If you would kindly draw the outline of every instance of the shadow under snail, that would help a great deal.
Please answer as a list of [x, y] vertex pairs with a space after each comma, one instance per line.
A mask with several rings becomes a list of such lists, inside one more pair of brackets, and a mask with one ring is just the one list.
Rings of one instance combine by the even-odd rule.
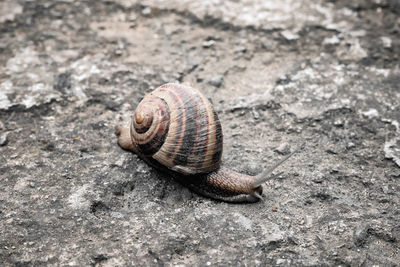
[[183, 85], [170, 83], [161, 86], [144, 97], [137, 107], [132, 117], [129, 129], [117, 125], [116, 132], [118, 143], [123, 149], [132, 151], [149, 164], [160, 170], [171, 174], [176, 180], [195, 192], [211, 198], [228, 202], [256, 202], [262, 199], [262, 184], [271, 179], [270, 175], [273, 170], [299, 150], [296, 150], [263, 172], [255, 176], [245, 175], [220, 166], [223, 147], [223, 137], [221, 125], [217, 115], [209, 100], [196, 89]]

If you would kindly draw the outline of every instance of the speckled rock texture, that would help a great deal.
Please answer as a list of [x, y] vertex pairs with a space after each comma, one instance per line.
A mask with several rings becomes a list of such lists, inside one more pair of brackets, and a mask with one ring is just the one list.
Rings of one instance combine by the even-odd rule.
[[[397, 0], [287, 0], [207, 1], [150, 0], [86, 1], [2, 0], [0, 6], [0, 266], [267, 266], [397, 266], [400, 261], [400, 5]], [[278, 176], [264, 185], [264, 201], [253, 204], [230, 204], [216, 201], [195, 194], [168, 176], [150, 167], [136, 156], [118, 147], [114, 133], [115, 125], [127, 125], [135, 107], [145, 94], [167, 82], [185, 83], [199, 89], [212, 99], [224, 131], [224, 165], [241, 172], [254, 175], [276, 162], [305, 142], [305, 147], [274, 172]]]

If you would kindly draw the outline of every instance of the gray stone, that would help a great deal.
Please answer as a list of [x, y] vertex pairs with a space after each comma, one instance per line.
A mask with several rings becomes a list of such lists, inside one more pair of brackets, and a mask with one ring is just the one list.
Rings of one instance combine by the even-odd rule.
[[286, 155], [290, 153], [290, 145], [287, 143], [282, 143], [277, 147], [276, 147], [274, 151], [282, 155]]
[[284, 30], [286, 31], [282, 31], [281, 34], [283, 37], [289, 41], [292, 41], [300, 38], [300, 36], [299, 35], [288, 30]]
[[216, 75], [214, 76], [210, 79], [209, 84], [210, 84], [216, 87], [220, 87], [222, 84], [223, 80], [223, 76], [221, 75]]
[[393, 160], [400, 168], [400, 137], [396, 137], [394, 138], [389, 140], [385, 142], [384, 147], [385, 157], [389, 159], [393, 159]]
[[150, 7], [146, 7], [142, 10], [142, 14], [145, 16], [149, 16], [151, 14], [152, 10]]
[[0, 146], [5, 146], [8, 142], [8, 136], [9, 132], [5, 132], [1, 134], [0, 137]]
[[215, 42], [214, 40], [206, 40], [208, 41], [204, 41], [202, 44], [203, 47], [205, 48], [209, 48], [213, 46], [214, 46]]

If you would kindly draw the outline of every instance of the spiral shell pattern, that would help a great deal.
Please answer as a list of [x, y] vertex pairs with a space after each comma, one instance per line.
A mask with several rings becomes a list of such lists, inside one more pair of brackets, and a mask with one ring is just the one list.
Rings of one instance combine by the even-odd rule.
[[141, 155], [152, 158], [169, 169], [185, 174], [207, 173], [218, 168], [220, 164], [222, 153], [223, 136], [220, 122], [216, 113], [208, 99], [197, 90], [190, 87], [177, 84], [165, 84], [144, 97], [136, 109], [132, 119], [131, 128], [131, 134], [132, 140]]

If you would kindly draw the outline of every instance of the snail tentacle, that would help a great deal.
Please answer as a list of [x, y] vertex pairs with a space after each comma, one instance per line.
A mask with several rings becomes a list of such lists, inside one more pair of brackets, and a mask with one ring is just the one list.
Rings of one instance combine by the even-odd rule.
[[254, 180], [251, 184], [255, 187], [257, 187], [263, 184], [267, 181], [272, 179], [272, 178], [276, 176], [270, 176], [271, 173], [278, 167], [291, 157], [296, 153], [301, 150], [302, 147], [304, 146], [305, 142], [304, 142], [296, 149], [288, 155], [270, 167], [264, 171], [257, 175], [256, 175]]

